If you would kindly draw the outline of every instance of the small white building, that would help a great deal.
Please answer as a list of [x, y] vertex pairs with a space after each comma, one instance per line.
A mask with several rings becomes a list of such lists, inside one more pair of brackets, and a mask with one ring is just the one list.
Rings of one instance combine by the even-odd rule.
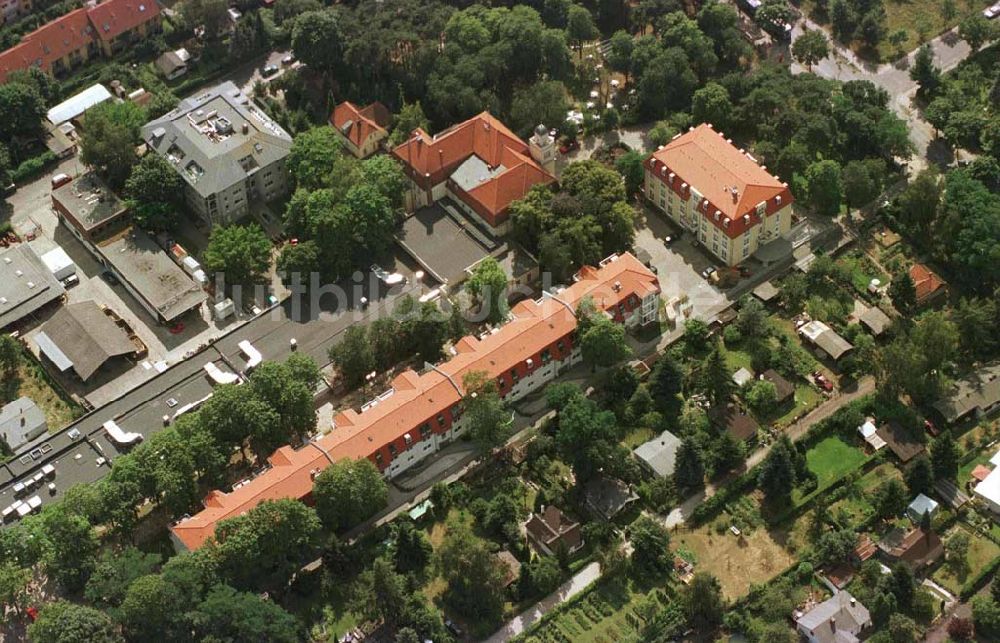
[[875, 452], [887, 446], [885, 440], [877, 434], [877, 429], [872, 418], [866, 418], [866, 420], [858, 429], [860, 435], [865, 441]]
[[52, 125], [57, 126], [80, 117], [89, 109], [112, 98], [110, 91], [101, 84], [95, 84], [48, 110], [47, 119]]
[[916, 524], [920, 524], [924, 514], [928, 514], [932, 519], [940, 507], [938, 502], [921, 493], [917, 495], [907, 508], [907, 516]]
[[64, 250], [59, 246], [39, 257], [57, 280], [61, 281], [72, 275], [76, 274], [77, 268], [74, 262]]
[[996, 466], [987, 477], [974, 487], [973, 494], [984, 502], [996, 514], [1000, 515], [1000, 463], [1000, 450], [991, 458], [990, 462]]

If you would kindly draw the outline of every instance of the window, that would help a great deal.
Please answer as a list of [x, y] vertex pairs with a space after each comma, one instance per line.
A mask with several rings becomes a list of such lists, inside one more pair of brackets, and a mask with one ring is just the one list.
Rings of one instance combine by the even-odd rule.
[[742, 253], [742, 257], [745, 258], [748, 256], [749, 252], [749, 247], [748, 245], [744, 245]]
[[461, 416], [463, 410], [460, 404], [456, 404], [451, 408], [451, 412], [453, 421], [457, 421]]
[[551, 359], [551, 353], [549, 349], [546, 349], [542, 351], [541, 356], [542, 363], [544, 364], [548, 363]]
[[443, 427], [445, 424], [445, 418], [443, 414], [439, 414], [436, 419], [439, 426]]
[[375, 459], [377, 464], [381, 465], [383, 462], [383, 456], [380, 450], [375, 453]]
[[389, 449], [390, 456], [395, 457], [397, 454], [397, 450], [394, 444], [390, 443], [388, 446], [388, 451]]
[[561, 339], [557, 341], [556, 345], [557, 351], [561, 352], [560, 353], [564, 351], [565, 347], [564, 341]]
[[515, 384], [519, 379], [519, 377], [516, 369], [512, 368], [510, 372], [511, 376], [511, 378]]
[[426, 422], [420, 426], [420, 433], [422, 438], [426, 438], [430, 434], [431, 430], [429, 422]]

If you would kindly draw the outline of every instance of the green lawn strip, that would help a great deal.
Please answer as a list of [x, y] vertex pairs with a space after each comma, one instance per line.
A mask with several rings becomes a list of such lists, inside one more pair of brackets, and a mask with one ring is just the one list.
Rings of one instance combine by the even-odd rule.
[[849, 473], [861, 467], [868, 458], [861, 450], [846, 443], [839, 436], [831, 436], [819, 442], [806, 453], [806, 458], [809, 469], [817, 475], [817, 486], [815, 490], [803, 497], [801, 489], [794, 489], [792, 496], [794, 506], [800, 506], [808, 500], [824, 491]]

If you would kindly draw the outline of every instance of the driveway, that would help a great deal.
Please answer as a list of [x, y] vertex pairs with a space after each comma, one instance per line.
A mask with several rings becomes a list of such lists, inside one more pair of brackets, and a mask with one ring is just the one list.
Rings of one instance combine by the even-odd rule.
[[504, 643], [522, 633], [551, 610], [581, 592], [600, 577], [600, 565], [596, 562], [592, 562], [558, 588], [555, 592], [526, 610], [506, 624], [489, 638], [485, 643]]

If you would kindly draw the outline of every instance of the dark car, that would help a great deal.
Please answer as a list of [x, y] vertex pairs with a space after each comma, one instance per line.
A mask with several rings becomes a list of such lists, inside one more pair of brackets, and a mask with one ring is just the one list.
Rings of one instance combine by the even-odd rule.
[[101, 273], [101, 277], [108, 283], [113, 286], [119, 285], [120, 282], [116, 275], [110, 271], [106, 270]]
[[446, 627], [455, 637], [460, 638], [462, 637], [464, 633], [462, 629], [454, 622], [450, 619], [445, 619], [444, 623]]

